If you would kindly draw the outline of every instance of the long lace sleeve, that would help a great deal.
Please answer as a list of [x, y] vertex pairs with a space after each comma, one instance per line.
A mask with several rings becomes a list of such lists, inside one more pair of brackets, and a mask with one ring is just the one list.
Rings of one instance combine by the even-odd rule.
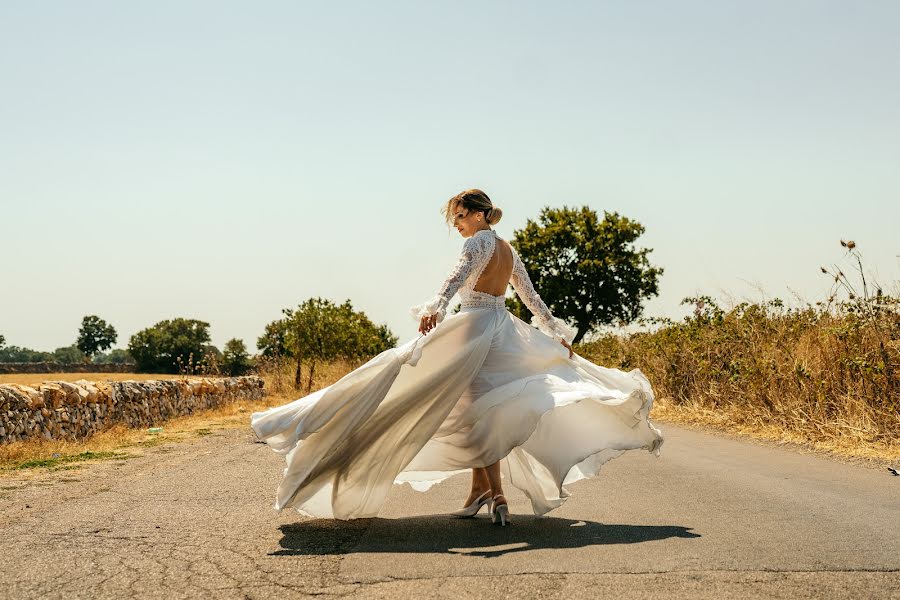
[[451, 299], [466, 280], [475, 264], [478, 253], [478, 240], [473, 236], [466, 239], [457, 262], [435, 296], [426, 302], [410, 308], [410, 315], [414, 320], [419, 321], [425, 316], [437, 315], [437, 323], [441, 322], [445, 317], [447, 307]]
[[535, 289], [529, 276], [517, 252], [513, 249], [513, 269], [510, 280], [516, 293], [533, 315], [530, 323], [549, 336], [562, 339], [571, 344], [577, 333], [577, 328], [572, 327], [558, 317], [554, 317], [545, 303]]

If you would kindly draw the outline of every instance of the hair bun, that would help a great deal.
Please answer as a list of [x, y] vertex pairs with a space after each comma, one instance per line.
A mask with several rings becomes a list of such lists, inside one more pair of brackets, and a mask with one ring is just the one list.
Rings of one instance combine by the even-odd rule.
[[502, 211], [499, 207], [493, 206], [488, 212], [486, 216], [487, 222], [492, 225], [500, 221], [502, 215]]

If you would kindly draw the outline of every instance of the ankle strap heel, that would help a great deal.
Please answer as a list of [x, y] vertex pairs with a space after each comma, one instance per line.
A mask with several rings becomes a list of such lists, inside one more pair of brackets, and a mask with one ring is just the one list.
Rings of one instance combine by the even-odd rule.
[[[509, 521], [509, 510], [504, 494], [497, 494], [492, 499], [494, 505], [491, 513], [492, 523], [497, 524], [498, 522], [504, 527]], [[500, 504], [496, 502], [498, 498], [503, 498], [504, 502]]]

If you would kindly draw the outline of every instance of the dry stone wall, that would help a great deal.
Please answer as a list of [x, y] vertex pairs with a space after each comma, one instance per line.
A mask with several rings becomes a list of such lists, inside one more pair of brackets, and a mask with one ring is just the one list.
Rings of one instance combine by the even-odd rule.
[[84, 380], [73, 382], [45, 382], [35, 387], [13, 384], [0, 384], [0, 443], [41, 437], [48, 439], [82, 440], [119, 422], [131, 427], [146, 427], [155, 425], [175, 416], [190, 414], [203, 409], [217, 407], [236, 400], [256, 400], [264, 395], [264, 382], [258, 375], [244, 377], [106, 382], [91, 382]]

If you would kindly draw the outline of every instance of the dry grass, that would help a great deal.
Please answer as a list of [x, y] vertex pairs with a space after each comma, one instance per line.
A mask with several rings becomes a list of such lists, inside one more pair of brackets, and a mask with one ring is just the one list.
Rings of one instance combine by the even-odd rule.
[[0, 384], [16, 384], [32, 386], [47, 381], [64, 381], [71, 382], [83, 379], [90, 381], [115, 381], [138, 380], [153, 380], [176, 379], [181, 377], [180, 375], [158, 374], [114, 373], [35, 373], [31, 374], [0, 374]]
[[786, 430], [775, 423], [762, 421], [748, 421], [744, 415], [731, 412], [712, 409], [699, 403], [676, 404], [669, 398], [662, 397], [655, 402], [651, 417], [654, 421], [694, 427], [699, 426], [713, 431], [781, 444], [788, 444], [801, 449], [829, 455], [841, 459], [861, 460], [881, 465], [895, 465], [900, 458], [900, 442], [886, 442], [861, 440], [857, 437], [837, 437], [831, 436], [817, 439], [805, 433], [794, 430]]
[[761, 304], [742, 303], [724, 311], [708, 297], [693, 298], [698, 310], [682, 322], [667, 322], [660, 328], [624, 336], [610, 334], [581, 346], [579, 353], [598, 364], [625, 369], [640, 368], [651, 381], [659, 399], [653, 416], [670, 422], [704, 426], [761, 439], [795, 443], [843, 457], [895, 461], [900, 457], [900, 316], [892, 306], [873, 311], [860, 307], [861, 301], [790, 308], [777, 299]]

